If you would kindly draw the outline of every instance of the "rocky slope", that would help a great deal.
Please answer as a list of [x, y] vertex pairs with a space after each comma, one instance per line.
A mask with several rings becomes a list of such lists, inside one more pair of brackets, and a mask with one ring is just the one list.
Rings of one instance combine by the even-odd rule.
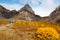
[[49, 21], [53, 22], [60, 23], [60, 6], [58, 6], [49, 16]]
[[59, 6], [54, 10], [53, 10], [51, 14], [48, 16], [40, 18], [42, 19], [40, 20], [47, 21], [54, 23], [60, 23], [60, 6]]
[[8, 19], [12, 17], [17, 14], [17, 11], [13, 10], [11, 11], [7, 9], [0, 5], [0, 19]]
[[4, 8], [4, 7], [0, 5], [0, 19], [6, 19], [3, 17], [4, 13], [5, 15], [7, 11], [10, 11]]

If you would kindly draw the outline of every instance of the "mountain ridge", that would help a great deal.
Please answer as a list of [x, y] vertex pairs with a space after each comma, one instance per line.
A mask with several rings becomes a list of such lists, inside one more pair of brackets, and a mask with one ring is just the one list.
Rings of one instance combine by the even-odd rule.
[[29, 4], [27, 4], [19, 10], [18, 11], [14, 10], [11, 10], [11, 11], [8, 9], [7, 9], [0, 5], [0, 19], [14, 19], [15, 20], [16, 19], [28, 21], [43, 21], [41, 20], [45, 21], [56, 22], [58, 22], [59, 19], [60, 21], [60, 6], [59, 6], [54, 10], [52, 12], [49, 16], [43, 17], [40, 16], [35, 14], [35, 13], [32, 8], [31, 8]]

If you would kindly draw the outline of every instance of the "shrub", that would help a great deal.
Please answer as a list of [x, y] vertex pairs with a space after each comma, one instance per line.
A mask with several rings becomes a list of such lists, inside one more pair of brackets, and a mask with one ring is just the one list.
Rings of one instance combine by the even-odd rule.
[[8, 22], [7, 20], [0, 20], [0, 25], [4, 25], [9, 23]]
[[50, 27], [47, 27], [43, 28], [38, 28], [36, 34], [37, 34], [37, 38], [38, 37], [42, 40], [58, 40], [59, 39], [59, 35], [56, 30]]
[[19, 26], [23, 23], [19, 20], [17, 20], [13, 23], [14, 25], [15, 26]]
[[23, 26], [27, 26], [28, 25], [27, 22], [18, 20], [17, 20], [12, 24], [15, 26], [19, 26], [17, 27]]

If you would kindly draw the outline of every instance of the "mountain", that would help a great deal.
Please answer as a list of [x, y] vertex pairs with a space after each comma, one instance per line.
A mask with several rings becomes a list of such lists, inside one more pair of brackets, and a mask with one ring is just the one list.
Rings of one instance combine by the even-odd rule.
[[8, 10], [2, 6], [0, 4], [0, 19], [6, 19], [2, 16], [8, 12], [6, 11], [10, 11]]
[[33, 10], [32, 9], [29, 4], [26, 4], [25, 6], [18, 11], [14, 10], [11, 10], [11, 11], [7, 9], [0, 5], [0, 19], [16, 19], [28, 21], [36, 21], [40, 20], [41, 17], [35, 14]]
[[17, 12], [16, 10], [11, 10], [11, 11], [7, 9], [0, 5], [0, 19], [9, 19], [18, 13]]
[[36, 15], [32, 9], [27, 3], [25, 6], [18, 11], [18, 15], [14, 16], [13, 19], [16, 18], [14, 19], [18, 19], [28, 21], [36, 21], [40, 20], [40, 16]]
[[58, 6], [49, 16], [49, 21], [53, 22], [60, 23], [60, 6]]
[[27, 4], [19, 10], [18, 11], [14, 10], [9, 10], [0, 5], [0, 20], [3, 19], [4, 19], [16, 20], [17, 19], [27, 21], [47, 21], [55, 23], [56, 21], [56, 23], [60, 23], [60, 6], [59, 6], [54, 10], [53, 11], [49, 16], [44, 17], [40, 17], [40, 16], [35, 14], [33, 10], [30, 6], [31, 5]]

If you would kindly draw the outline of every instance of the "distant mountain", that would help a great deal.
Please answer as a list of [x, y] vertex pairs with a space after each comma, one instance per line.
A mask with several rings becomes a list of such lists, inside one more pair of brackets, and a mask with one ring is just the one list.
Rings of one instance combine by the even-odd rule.
[[11, 11], [7, 9], [0, 5], [0, 19], [4, 18], [2, 19], [8, 19], [12, 17], [16, 14], [17, 14], [17, 11], [13, 10]]
[[40, 20], [40, 16], [36, 15], [35, 14], [31, 7], [29, 6], [31, 5], [26, 4], [25, 6], [18, 11], [14, 10], [11, 11], [7, 9], [0, 5], [0, 19], [16, 19], [28, 21], [36, 21]]
[[2, 6], [0, 4], [0, 19], [5, 19], [3, 15], [7, 14], [7, 11], [10, 11], [8, 10]]
[[40, 16], [36, 15], [35, 14], [31, 7], [27, 4], [25, 6], [18, 11], [19, 12], [18, 15], [17, 15], [13, 18], [17, 19], [29, 21], [36, 21], [40, 20]]
[[13, 20], [11, 19], [15, 20], [16, 19], [28, 21], [47, 21], [55, 23], [56, 21], [56, 23], [60, 23], [60, 6], [59, 6], [54, 10], [53, 11], [50, 15], [45, 17], [41, 17], [38, 15], [36, 15], [32, 9], [29, 4], [26, 4], [26, 5], [19, 10], [20, 11], [12, 10], [11, 11], [7, 9], [0, 5], [0, 20], [3, 19], [9, 19]]
[[49, 16], [49, 21], [53, 22], [60, 23], [60, 6], [58, 6]]

